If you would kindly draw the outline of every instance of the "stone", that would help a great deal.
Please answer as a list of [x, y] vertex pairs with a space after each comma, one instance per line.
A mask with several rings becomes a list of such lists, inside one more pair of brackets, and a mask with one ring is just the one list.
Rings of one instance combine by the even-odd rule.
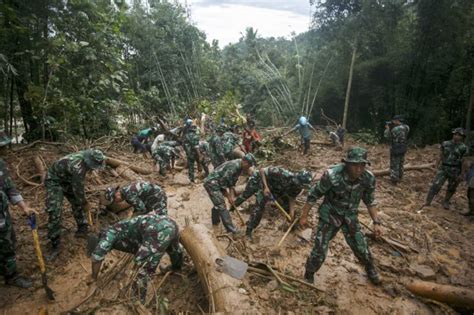
[[434, 280], [436, 279], [436, 275], [435, 271], [431, 268], [425, 265], [414, 265], [410, 267], [413, 269], [417, 276], [424, 280]]

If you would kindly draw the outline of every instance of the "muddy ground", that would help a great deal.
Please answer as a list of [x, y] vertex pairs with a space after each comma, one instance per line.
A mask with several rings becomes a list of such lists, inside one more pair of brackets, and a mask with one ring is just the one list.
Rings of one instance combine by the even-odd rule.
[[[451, 210], [447, 211], [440, 207], [444, 192], [438, 196], [432, 206], [417, 213], [426, 195], [436, 170], [408, 171], [402, 183], [394, 187], [389, 182], [388, 177], [378, 177], [376, 195], [379, 205], [385, 236], [404, 244], [409, 251], [397, 251], [385, 243], [369, 239], [370, 248], [383, 279], [383, 285], [376, 287], [369, 283], [361, 266], [339, 233], [331, 243], [326, 261], [314, 279], [319, 290], [293, 285], [293, 290], [280, 289], [276, 281], [248, 273], [244, 278], [241, 293], [247, 295], [255, 312], [265, 313], [376, 314], [444, 314], [457, 312], [448, 306], [411, 295], [404, 287], [403, 282], [414, 278], [474, 288], [474, 275], [472, 271], [474, 263], [474, 225], [459, 213], [467, 211], [466, 189], [462, 184], [452, 201]], [[210, 310], [207, 299], [192, 263], [188, 258], [182, 271], [171, 275], [162, 282], [164, 276], [158, 270], [149, 294], [150, 303], [146, 308], [138, 306], [129, 300], [127, 287], [133, 272], [133, 263], [124, 264], [124, 253], [114, 252], [108, 255], [101, 277], [111, 279], [107, 286], [95, 292], [90, 299], [73, 310], [92, 290], [86, 283], [90, 272], [90, 264], [85, 252], [85, 240], [74, 238], [75, 224], [69, 205], [66, 201], [63, 216], [63, 243], [60, 259], [47, 264], [49, 284], [56, 294], [55, 302], [48, 302], [41, 286], [30, 230], [25, 217], [15, 208], [11, 208], [17, 239], [17, 255], [19, 271], [35, 279], [35, 287], [27, 291], [1, 285], [0, 308], [4, 314], [29, 314], [47, 310], [53, 314], [69, 312], [86, 313], [153, 313], [166, 310], [172, 313], [198, 313]], [[108, 155], [151, 170], [153, 162], [130, 152], [127, 141], [116, 139], [103, 139], [92, 143], [77, 145], [51, 145], [39, 144], [29, 149], [16, 152], [9, 151], [6, 157], [14, 180], [28, 203], [39, 212], [39, 232], [44, 253], [49, 250], [46, 234], [47, 217], [44, 211], [44, 187], [25, 184], [19, 176], [34, 182], [36, 170], [32, 161], [35, 155], [41, 155], [47, 165], [67, 153], [90, 146], [104, 149]], [[248, 261], [264, 262], [287, 274], [302, 278], [306, 259], [313, 246], [292, 233], [278, 251], [275, 247], [288, 226], [279, 212], [269, 205], [252, 243], [239, 239], [232, 241], [221, 237], [222, 244], [232, 256]], [[168, 195], [170, 216], [183, 228], [186, 220], [205, 224], [211, 229], [210, 211], [211, 203], [201, 183], [191, 185], [184, 170], [163, 178], [155, 173], [141, 178], [157, 182], [164, 187]], [[272, 161], [264, 161], [260, 165], [282, 165], [292, 170], [308, 167], [318, 176], [329, 166], [340, 161], [344, 153], [326, 145], [313, 145], [309, 157], [303, 157], [295, 148], [274, 156]], [[96, 231], [126, 215], [98, 214], [99, 191], [109, 183], [125, 182], [106, 169], [95, 178], [89, 177], [86, 185], [88, 198], [93, 205]], [[406, 164], [422, 164], [433, 162], [438, 154], [435, 146], [421, 149], [412, 148], [407, 155]], [[373, 171], [388, 168], [388, 150], [385, 145], [368, 146]], [[370, 227], [371, 221], [365, 206], [361, 205], [359, 219]], [[242, 215], [246, 221], [253, 198], [242, 206]], [[315, 228], [317, 221], [317, 207], [311, 211], [311, 226]], [[304, 202], [306, 191], [298, 199]], [[235, 216], [233, 221], [243, 228]], [[169, 262], [166, 256], [162, 264]]]

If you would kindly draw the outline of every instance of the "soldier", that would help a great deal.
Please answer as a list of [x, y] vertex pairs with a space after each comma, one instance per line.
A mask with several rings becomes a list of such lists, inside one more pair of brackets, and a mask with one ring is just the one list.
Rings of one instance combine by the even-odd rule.
[[446, 194], [443, 203], [443, 208], [447, 210], [449, 209], [449, 203], [456, 190], [458, 185], [462, 180], [462, 164], [463, 158], [468, 152], [468, 148], [462, 141], [465, 136], [464, 130], [461, 128], [457, 128], [451, 131], [453, 135], [452, 140], [444, 141], [441, 145], [441, 150], [438, 162], [438, 171], [426, 198], [425, 206], [429, 206], [434, 198], [440, 190], [447, 179], [448, 183]]
[[407, 139], [410, 129], [408, 125], [404, 123], [401, 115], [395, 115], [390, 122], [385, 125], [384, 137], [391, 141], [390, 154], [390, 166], [391, 174], [390, 176], [392, 184], [396, 185], [402, 179], [404, 170], [403, 168], [405, 157], [407, 150]]
[[[25, 202], [21, 194], [17, 191], [13, 182], [9, 174], [8, 168], [5, 162], [0, 157], [0, 274], [4, 276], [5, 284], [22, 288], [28, 288], [32, 287], [32, 280], [19, 275], [17, 270], [15, 250], [16, 240], [12, 220], [9, 211], [9, 202], [17, 206], [28, 216], [37, 212], [29, 207]], [[0, 153], [2, 154], [11, 140], [4, 132], [0, 132]]]
[[184, 136], [184, 141], [183, 145], [186, 153], [188, 168], [188, 174], [189, 180], [193, 183], [195, 183], [194, 164], [198, 161], [199, 155], [197, 151], [199, 146], [199, 135], [197, 131], [197, 127], [193, 125], [188, 128], [187, 132]]
[[298, 130], [300, 134], [301, 138], [301, 143], [304, 147], [303, 155], [304, 154], [305, 155], [309, 152], [310, 146], [311, 137], [311, 133], [310, 129], [311, 129], [315, 132], [316, 130], [308, 121], [306, 117], [302, 116], [301, 116], [298, 121], [298, 125], [297, 123], [294, 127], [282, 136], [286, 136], [292, 132]]
[[226, 159], [229, 160], [236, 158], [240, 158], [244, 156], [246, 154], [241, 150], [235, 148], [241, 144], [241, 140], [239, 135], [231, 131], [227, 131], [226, 133], [225, 131], [222, 137], [224, 154]]
[[224, 132], [224, 128], [222, 126], [218, 126], [216, 130], [209, 139], [209, 143], [210, 151], [211, 162], [213, 165], [214, 169], [215, 169], [226, 161], [224, 153], [222, 138]]
[[210, 147], [208, 142], [203, 140], [199, 142], [198, 150], [199, 156], [199, 163], [203, 170], [204, 170], [205, 176], [206, 178], [209, 174], [209, 164], [211, 163], [210, 152]]
[[154, 211], [161, 215], [167, 215], [167, 197], [165, 192], [159, 185], [144, 181], [142, 182], [136, 182], [122, 187], [118, 186], [114, 187], [110, 187], [106, 189], [105, 196], [106, 201], [110, 203], [117, 202], [117, 203], [125, 201], [133, 207], [136, 214], [145, 214]]
[[337, 135], [339, 139], [342, 148], [343, 146], [344, 148], [344, 140], [346, 131], [339, 123], [336, 132]]
[[265, 206], [268, 201], [277, 199], [288, 211], [291, 217], [294, 217], [294, 211], [295, 199], [305, 187], [310, 185], [312, 178], [312, 174], [308, 171], [303, 169], [296, 174], [280, 167], [267, 167], [255, 172], [250, 178], [243, 193], [235, 199], [235, 208], [256, 193], [256, 204], [247, 223], [246, 235], [250, 240], [252, 237], [252, 231], [259, 225], [265, 209]]
[[103, 261], [107, 253], [114, 249], [135, 255], [134, 261], [139, 268], [136, 280], [132, 287], [134, 294], [140, 298], [142, 304], [145, 302], [148, 282], [153, 275], [163, 256], [166, 252], [171, 260], [171, 269], [178, 270], [181, 268], [183, 259], [183, 251], [179, 243], [179, 231], [177, 223], [168, 217], [151, 212], [147, 214], [123, 220], [116, 223], [100, 233], [99, 240], [92, 238], [89, 239], [88, 250], [93, 249], [91, 257], [92, 273], [91, 277], [93, 282], [97, 281], [98, 276]]
[[315, 244], [306, 262], [305, 281], [314, 283], [314, 273], [318, 271], [325, 260], [330, 240], [342, 229], [346, 241], [360, 262], [365, 266], [369, 279], [372, 283], [377, 284], [381, 282], [373, 262], [372, 257], [365, 238], [358, 221], [358, 209], [361, 198], [366, 205], [374, 224], [374, 233], [377, 238], [381, 235], [380, 224], [377, 214], [376, 203], [374, 195], [375, 187], [375, 177], [370, 171], [366, 170], [367, 158], [367, 150], [359, 147], [354, 147], [348, 151], [347, 158], [342, 160], [342, 164], [336, 165], [325, 172], [320, 180], [311, 188], [299, 222], [301, 228], [306, 226], [308, 212], [318, 199], [324, 196], [324, 200], [319, 209], [319, 221], [315, 238]]
[[471, 144], [469, 150], [469, 157], [465, 159], [464, 167], [465, 171], [465, 176], [467, 187], [467, 194], [469, 209], [469, 211], [462, 214], [469, 217], [471, 222], [474, 222], [474, 140], [471, 140]]
[[84, 215], [83, 209], [87, 208], [87, 203], [84, 190], [84, 182], [86, 174], [93, 170], [105, 168], [105, 155], [99, 150], [90, 149], [70, 154], [53, 163], [48, 170], [45, 181], [46, 195], [46, 211], [48, 215], [48, 234], [52, 247], [52, 254], [46, 259], [50, 260], [54, 259], [59, 253], [63, 197], [65, 196], [71, 204], [73, 214], [78, 227], [75, 237], [82, 237], [86, 235], [88, 231], [88, 225]]
[[175, 160], [180, 156], [178, 147], [179, 143], [176, 141], [164, 141], [157, 146], [155, 150], [153, 150], [152, 156], [156, 162], [156, 166], [159, 167], [159, 171], [160, 175], [165, 176], [166, 174], [166, 170], [174, 169]]
[[241, 159], [237, 159], [225, 162], [212, 172], [210, 174], [204, 181], [204, 186], [214, 206], [212, 209], [212, 223], [215, 227], [220, 223], [221, 219], [224, 226], [227, 231], [235, 234], [239, 233], [238, 229], [233, 225], [229, 212], [226, 207], [224, 196], [229, 200], [230, 204], [234, 203], [235, 192], [234, 187], [240, 175], [244, 173], [250, 175], [252, 165], [253, 166], [257, 164], [255, 158], [252, 154], [248, 153]]

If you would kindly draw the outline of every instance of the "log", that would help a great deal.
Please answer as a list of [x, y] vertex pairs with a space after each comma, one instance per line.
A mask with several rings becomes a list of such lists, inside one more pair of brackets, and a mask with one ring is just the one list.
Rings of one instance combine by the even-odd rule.
[[[435, 165], [434, 163], [428, 163], [430, 164], [412, 165], [404, 165], [404, 171], [420, 170], [429, 169], [433, 168]], [[371, 172], [376, 176], [385, 176], [390, 175], [390, 169], [387, 169], [383, 170], [375, 170]]]
[[226, 255], [218, 241], [208, 229], [203, 224], [197, 224], [186, 227], [181, 233], [181, 242], [191, 258], [197, 270], [200, 281], [208, 297], [211, 312], [221, 312], [226, 313], [250, 311], [250, 303], [247, 295], [239, 293], [239, 287], [242, 286], [242, 281], [236, 279], [224, 273], [218, 272], [216, 268], [215, 260]]
[[40, 183], [44, 183], [44, 181], [46, 174], [46, 169], [40, 156], [38, 156], [38, 155], [34, 157], [34, 162], [38, 175], [39, 173], [40, 179]]
[[449, 285], [443, 285], [431, 282], [424, 281], [418, 280], [414, 280], [405, 284], [405, 285], [408, 290], [414, 294], [450, 305], [456, 307], [466, 308], [474, 311], [474, 290], [468, 288], [460, 287]]
[[120, 165], [120, 166], [116, 168], [116, 172], [117, 172], [119, 176], [128, 181], [137, 181], [142, 180], [142, 178], [130, 169], [128, 166]]
[[116, 159], [115, 158], [107, 157], [106, 162], [106, 164], [114, 168], [118, 168], [120, 166], [125, 166], [129, 168], [136, 173], [144, 175], [149, 175], [153, 172], [150, 170], [146, 169], [133, 165], [129, 165], [127, 162]]

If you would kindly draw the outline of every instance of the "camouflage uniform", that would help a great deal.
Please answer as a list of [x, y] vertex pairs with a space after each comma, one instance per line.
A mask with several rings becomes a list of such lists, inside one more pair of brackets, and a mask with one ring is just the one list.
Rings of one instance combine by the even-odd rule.
[[154, 160], [159, 164], [160, 170], [160, 175], [165, 175], [167, 167], [171, 165], [172, 160], [179, 157], [178, 149], [175, 147], [179, 144], [175, 141], [165, 141], [157, 146], [157, 147], [152, 153]]
[[[264, 170], [267, 183], [272, 194], [285, 209], [289, 209], [289, 200], [297, 197], [304, 188], [304, 184], [299, 181], [296, 174], [281, 167], [269, 167]], [[255, 171], [253, 175], [250, 178], [243, 193], [235, 199], [235, 206], [238, 206], [253, 195], [256, 194], [256, 204], [247, 223], [247, 235], [251, 235], [252, 231], [258, 226], [262, 218], [265, 208], [266, 203], [271, 200], [264, 195], [264, 186], [259, 171]], [[309, 177], [308, 185], [311, 181], [311, 177]]]
[[22, 201], [23, 199], [21, 195], [16, 189], [14, 184], [10, 176], [6, 163], [0, 158], [0, 274], [6, 278], [4, 279], [15, 277], [17, 268], [16, 267], [15, 246], [16, 240], [11, 218], [9, 211], [8, 203], [16, 204]]
[[391, 129], [386, 129], [384, 132], [384, 137], [391, 140], [390, 157], [391, 182], [396, 183], [402, 179], [404, 170], [403, 167], [406, 153], [407, 149], [407, 139], [410, 129], [408, 125], [404, 124], [401, 124], [396, 126]]
[[235, 159], [224, 163], [214, 170], [204, 181], [204, 186], [214, 206], [212, 209], [212, 225], [218, 225], [221, 220], [228, 232], [236, 232], [237, 230], [233, 224], [230, 214], [226, 207], [225, 199], [223, 194], [223, 190], [234, 187], [242, 171], [241, 159]]
[[[84, 215], [83, 207], [86, 203], [84, 188], [84, 182], [87, 172], [94, 169], [103, 167], [103, 162], [105, 158], [100, 150], [86, 150], [70, 154], [53, 163], [48, 170], [45, 181], [46, 195], [46, 211], [48, 215], [48, 237], [51, 241], [54, 248], [59, 242], [61, 227], [61, 220], [63, 197], [65, 196], [71, 204], [73, 214], [78, 227], [78, 231], [86, 231], [88, 226], [87, 222]], [[101, 160], [96, 166], [94, 162], [96, 158]]]
[[182, 264], [183, 256], [183, 251], [179, 243], [179, 231], [176, 222], [166, 216], [149, 213], [121, 221], [116, 223], [100, 233], [99, 242], [92, 254], [92, 260], [97, 262], [104, 260], [107, 253], [114, 249], [133, 254], [135, 255], [135, 262], [139, 267], [135, 288], [144, 299], [146, 295], [147, 284], [159, 264], [162, 257], [167, 253], [170, 257], [173, 269], [180, 269]]
[[200, 163], [202, 168], [203, 168], [206, 178], [209, 174], [209, 167], [208, 167], [211, 162], [210, 153], [210, 147], [208, 142], [206, 141], [200, 141], [199, 144], [199, 151], [201, 155], [201, 159]]
[[225, 132], [222, 137], [223, 145], [223, 147], [225, 158], [229, 160], [233, 158], [233, 152], [234, 148], [238, 145], [240, 140], [239, 136], [235, 134], [232, 132]]
[[195, 178], [194, 169], [194, 164], [197, 162], [198, 158], [196, 151], [196, 149], [199, 145], [199, 134], [198, 134], [195, 126], [190, 127], [184, 137], [184, 147], [186, 154], [187, 158], [188, 170], [188, 176], [191, 182], [194, 182]]
[[426, 203], [430, 204], [434, 197], [439, 192], [446, 180], [448, 180], [448, 185], [444, 202], [445, 209], [451, 198], [454, 194], [460, 181], [462, 162], [463, 157], [467, 154], [468, 150], [466, 145], [461, 142], [457, 144], [450, 140], [442, 143], [441, 148], [442, 160], [437, 173], [427, 196]]
[[319, 219], [314, 246], [306, 263], [306, 273], [311, 275], [318, 271], [322, 265], [326, 257], [329, 242], [333, 239], [337, 232], [341, 229], [348, 244], [361, 263], [367, 267], [373, 267], [372, 257], [365, 238], [358, 221], [358, 209], [361, 198], [367, 206], [372, 206], [376, 205], [374, 194], [375, 188], [375, 177], [371, 172], [366, 170], [358, 180], [352, 182], [345, 170], [345, 164], [339, 164], [326, 171], [319, 182], [312, 187], [307, 198], [307, 203], [314, 205], [318, 199], [324, 196], [324, 200], [319, 209]]
[[224, 150], [222, 138], [216, 133], [215, 133], [209, 138], [210, 156], [213, 166], [215, 169], [226, 161], [224, 153]]
[[159, 185], [148, 182], [137, 182], [120, 188], [120, 190], [122, 197], [126, 202], [134, 207], [134, 213], [141, 214], [145, 214], [150, 212], [154, 212], [160, 215], [167, 215], [167, 197], [165, 192]]

